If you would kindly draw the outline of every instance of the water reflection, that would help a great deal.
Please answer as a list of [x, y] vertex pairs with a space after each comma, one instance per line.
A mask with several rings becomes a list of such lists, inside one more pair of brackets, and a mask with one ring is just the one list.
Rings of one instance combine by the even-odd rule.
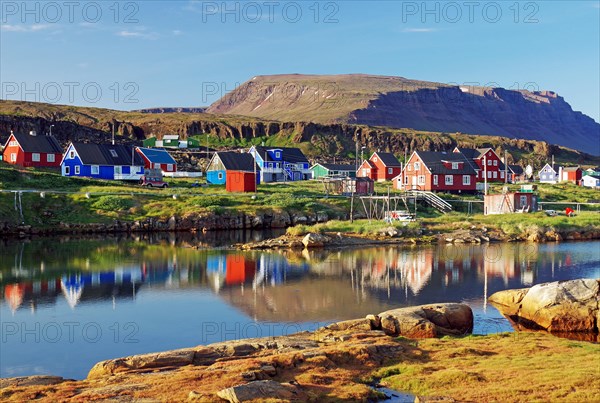
[[[523, 287], [542, 282], [585, 277], [600, 277], [600, 242], [549, 244], [440, 245], [423, 247], [394, 247], [312, 252], [241, 252], [213, 248], [195, 249], [193, 238], [169, 237], [142, 240], [134, 238], [48, 239], [0, 244], [0, 320], [3, 326], [1, 377], [47, 372], [80, 378], [98, 360], [124, 355], [170, 349], [240, 337], [255, 336], [231, 330], [232, 324], [298, 324], [292, 330], [311, 329], [330, 321], [355, 318], [396, 307], [438, 302], [467, 302], [475, 310], [475, 333], [486, 333], [510, 330], [512, 326], [492, 307], [487, 305], [487, 297], [498, 290]], [[18, 329], [74, 321], [96, 321], [106, 336], [92, 350], [87, 340], [32, 341]], [[134, 345], [115, 343], [110, 337], [116, 325], [123, 327], [132, 322], [140, 329], [139, 342]], [[64, 355], [74, 350], [86, 352], [89, 356], [79, 358], [78, 365], [66, 367]], [[227, 331], [206, 335], [206, 323], [216, 324]], [[228, 244], [242, 235], [227, 235], [219, 244]], [[6, 323], [11, 334], [4, 334]]]

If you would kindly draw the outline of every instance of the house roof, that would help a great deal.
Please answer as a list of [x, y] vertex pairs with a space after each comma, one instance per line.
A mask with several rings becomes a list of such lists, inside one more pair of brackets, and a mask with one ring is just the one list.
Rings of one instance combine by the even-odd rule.
[[[433, 174], [452, 174], [475, 175], [476, 173], [469, 161], [462, 153], [430, 152], [432, 151], [416, 151], [415, 153]], [[453, 162], [464, 162], [462, 168], [456, 169], [446, 168], [442, 161]]]
[[[127, 145], [113, 145], [86, 143], [72, 143], [83, 164], [90, 165], [104, 165], [108, 166], [127, 165], [143, 166], [144, 162], [139, 154], [134, 152], [132, 147]], [[115, 150], [116, 156], [111, 153], [111, 150]], [[133, 158], [133, 165], [132, 162], [132, 156]]]
[[314, 165], [320, 165], [326, 169], [332, 171], [355, 171], [356, 169], [355, 165], [351, 164], [336, 164], [323, 163], [319, 163]]
[[256, 165], [255, 167], [254, 159], [252, 154], [235, 152], [229, 151], [231, 152], [217, 152], [215, 155], [219, 157], [224, 166], [226, 170], [237, 171], [241, 171], [252, 172], [256, 169], [257, 173], [260, 168]]
[[151, 163], [168, 164], [176, 164], [176, 162], [173, 158], [165, 149], [159, 148], [149, 148], [137, 147], [137, 150], [141, 152]]
[[269, 155], [267, 151], [276, 150], [281, 150], [282, 154], [282, 160], [286, 162], [295, 163], [308, 163], [308, 160], [301, 150], [297, 148], [287, 147], [271, 147], [255, 146], [256, 149], [260, 157], [269, 162], [274, 161]]
[[547, 166], [548, 166], [553, 169], [555, 173], [558, 173], [559, 171], [560, 166], [557, 164], [551, 164], [547, 163], [540, 169], [539, 173], [540, 172]]
[[[476, 170], [480, 170], [479, 166], [472, 161], [479, 158], [483, 158], [487, 152], [491, 150], [495, 153], [495, 152], [491, 147], [474, 149], [472, 148], [462, 148], [456, 147], [470, 162], [471, 166]], [[498, 166], [500, 170], [504, 170], [504, 164], [501, 160]]]
[[28, 134], [12, 133], [15, 138], [21, 147], [25, 152], [46, 153], [63, 153], [63, 149], [58, 142], [55, 137], [51, 136], [38, 135], [34, 136]]
[[587, 175], [582, 178], [584, 178], [588, 177], [589, 179], [589, 177], [593, 178], [597, 180], [600, 180], [600, 175]]
[[179, 136], [177, 135], [164, 135], [163, 138], [163, 140], [178, 140], [179, 138]]
[[575, 172], [581, 168], [579, 167], [563, 167], [563, 171], [571, 172]]
[[393, 153], [375, 152], [371, 158], [373, 158], [373, 156], [377, 155], [383, 164], [387, 167], [401, 167], [401, 164], [398, 160], [394, 155]]
[[520, 175], [524, 173], [524, 169], [521, 166], [517, 165], [510, 165], [509, 163], [508, 167], [511, 172], [517, 175]]

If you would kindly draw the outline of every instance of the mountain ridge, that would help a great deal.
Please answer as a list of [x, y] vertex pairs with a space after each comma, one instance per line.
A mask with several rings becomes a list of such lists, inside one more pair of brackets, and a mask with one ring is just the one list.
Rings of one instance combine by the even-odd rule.
[[316, 75], [283, 74], [254, 77], [209, 106], [205, 112], [216, 114], [230, 114], [271, 120], [312, 122], [324, 124], [341, 123], [442, 132], [460, 132], [469, 134], [496, 135], [516, 139], [539, 140], [570, 147], [600, 155], [600, 124], [582, 113], [574, 110], [565, 100], [554, 91], [532, 91], [476, 86], [463, 86], [408, 79], [400, 77], [360, 74], [338, 75]]

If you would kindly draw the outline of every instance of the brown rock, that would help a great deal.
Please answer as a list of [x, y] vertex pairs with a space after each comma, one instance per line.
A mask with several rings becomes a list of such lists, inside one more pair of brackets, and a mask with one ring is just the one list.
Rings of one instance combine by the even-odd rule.
[[323, 330], [337, 331], [354, 330], [363, 331], [367, 331], [372, 330], [371, 324], [371, 320], [366, 318], [361, 319], [357, 319], [338, 322], [329, 325], [324, 327]]
[[221, 390], [217, 393], [219, 397], [232, 403], [239, 403], [254, 400], [265, 400], [269, 399], [276, 400], [289, 400], [295, 397], [297, 392], [295, 386], [288, 384], [283, 384], [270, 380], [264, 380], [260, 381], [255, 381], [245, 384], [235, 386]]
[[61, 377], [57, 376], [40, 375], [31, 376], [10, 378], [6, 378], [0, 379], [0, 389], [5, 388], [11, 386], [17, 386], [21, 387], [26, 386], [35, 386], [52, 385], [60, 383], [67, 381], [67, 380]]

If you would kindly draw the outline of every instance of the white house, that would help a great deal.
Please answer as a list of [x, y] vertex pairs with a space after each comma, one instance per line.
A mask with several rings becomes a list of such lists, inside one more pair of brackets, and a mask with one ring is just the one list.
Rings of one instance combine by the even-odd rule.
[[582, 183], [584, 187], [600, 188], [600, 176], [592, 175], [586, 175], [582, 177]]

